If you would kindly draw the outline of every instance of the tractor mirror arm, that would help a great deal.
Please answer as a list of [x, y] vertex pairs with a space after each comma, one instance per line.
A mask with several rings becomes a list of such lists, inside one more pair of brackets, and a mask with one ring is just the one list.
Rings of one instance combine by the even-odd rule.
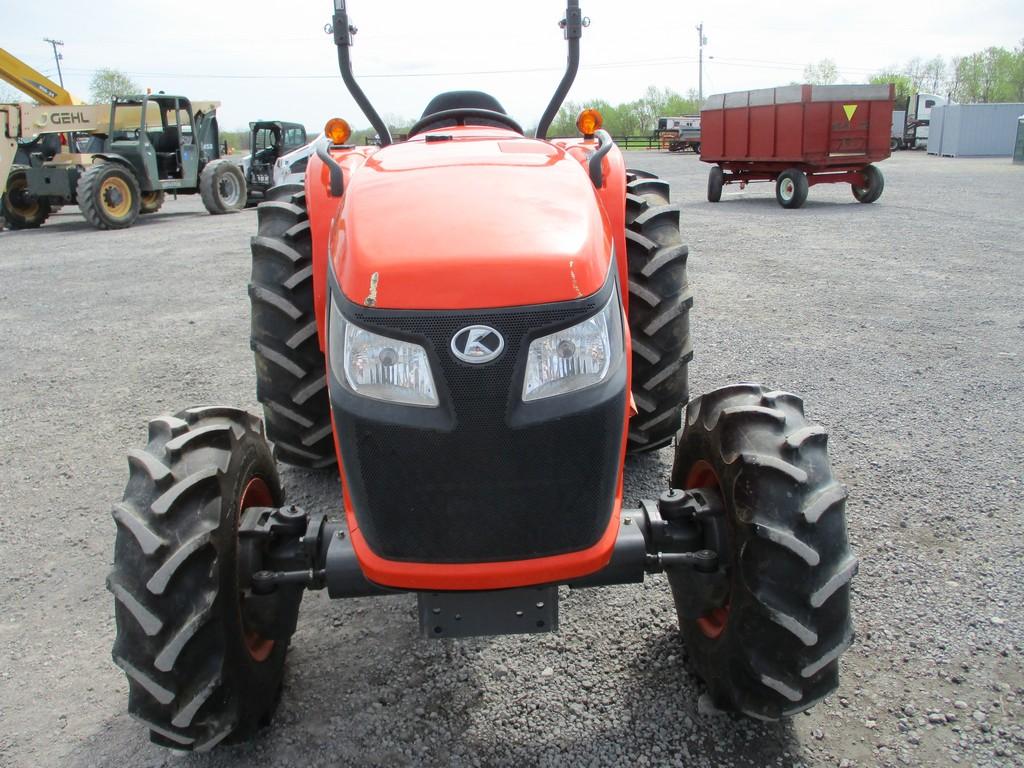
[[[571, 87], [575, 79], [579, 67], [580, 47], [580, 40], [583, 28], [590, 25], [589, 18], [583, 17], [579, 4], [579, 0], [568, 0], [565, 16], [558, 25], [564, 30], [564, 36], [568, 43], [568, 54], [566, 70], [540, 121], [536, 133], [537, 139], [545, 139], [549, 128]], [[343, 3], [345, 0], [335, 0]]]
[[352, 69], [349, 49], [353, 43], [353, 37], [358, 30], [349, 23], [346, 7], [346, 0], [334, 0], [334, 13], [330, 29], [333, 33], [335, 45], [337, 46], [339, 67], [343, 80], [350, 93], [379, 136], [381, 146], [387, 146], [393, 142], [388, 128], [356, 81]]
[[317, 156], [328, 168], [329, 172], [330, 186], [329, 188], [331, 197], [341, 197], [344, 192], [343, 172], [340, 166], [330, 155], [324, 145], [318, 143], [315, 150]]
[[598, 129], [595, 134], [597, 141], [597, 148], [590, 156], [588, 162], [588, 169], [590, 177], [595, 188], [599, 189], [603, 186], [604, 182], [602, 167], [602, 162], [604, 158], [609, 152], [614, 144], [613, 140], [606, 130]]

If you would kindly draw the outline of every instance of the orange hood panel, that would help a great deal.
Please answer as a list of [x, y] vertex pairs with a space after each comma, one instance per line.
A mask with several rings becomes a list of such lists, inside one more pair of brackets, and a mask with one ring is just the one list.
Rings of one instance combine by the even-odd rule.
[[330, 257], [344, 294], [354, 303], [393, 309], [471, 309], [558, 302], [592, 294], [602, 287], [610, 265], [611, 232], [585, 167], [557, 147], [503, 130], [473, 127], [442, 129], [453, 139], [427, 142], [422, 137], [378, 151], [346, 178], [345, 196], [336, 222]]

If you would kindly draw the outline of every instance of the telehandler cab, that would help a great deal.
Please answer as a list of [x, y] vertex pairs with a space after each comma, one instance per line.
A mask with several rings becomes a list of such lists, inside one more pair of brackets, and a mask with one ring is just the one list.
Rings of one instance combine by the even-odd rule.
[[[246, 185], [242, 170], [229, 160], [221, 159], [216, 109], [219, 102], [193, 102], [184, 97], [158, 93], [116, 98], [109, 105], [41, 106], [22, 104], [0, 104], [0, 179], [6, 179], [1, 209], [10, 229], [39, 228], [56, 207], [77, 203], [85, 219], [96, 229], [120, 229], [132, 226], [140, 214], [154, 213], [161, 208], [166, 193], [200, 194], [204, 205], [212, 215], [239, 211], [246, 203]], [[102, 133], [100, 147], [77, 152], [63, 146], [58, 135], [73, 132], [94, 139]], [[33, 151], [37, 142], [48, 151]]]
[[[763, 720], [804, 711], [837, 687], [839, 657], [852, 641], [848, 587], [858, 565], [846, 540], [845, 490], [830, 471], [824, 429], [806, 418], [800, 398], [751, 383], [728, 386], [686, 402], [690, 295], [678, 207], [669, 204], [667, 183], [628, 169], [595, 111], [581, 113], [580, 138], [546, 140], [547, 131], [575, 76], [585, 21], [577, 0], [569, 0], [561, 26], [569, 45], [568, 68], [531, 139], [491, 95], [468, 91], [445, 93], [432, 100], [406, 142], [397, 145], [353, 77], [349, 56], [353, 33], [344, 0], [335, 0], [333, 28], [342, 78], [381, 138], [381, 146], [351, 147], [343, 120], [327, 125], [333, 144], [318, 147], [302, 185], [278, 186], [258, 209], [259, 231], [252, 241], [252, 345], [266, 422], [230, 406], [195, 407], [150, 421], [146, 448], [129, 452], [129, 485], [112, 512], [116, 523], [115, 565], [107, 583], [115, 598], [117, 633], [112, 657], [129, 678], [129, 709], [164, 746], [194, 751], [248, 738], [270, 718], [280, 695], [285, 657], [304, 590], [326, 588], [332, 598], [414, 592], [425, 637], [552, 631], [558, 627], [559, 589], [642, 582], [647, 574], [665, 573], [691, 660], [715, 702]], [[274, 458], [303, 467], [338, 467], [343, 512], [286, 505]], [[622, 508], [625, 453], [667, 446], [675, 440], [671, 481], [659, 498]]]

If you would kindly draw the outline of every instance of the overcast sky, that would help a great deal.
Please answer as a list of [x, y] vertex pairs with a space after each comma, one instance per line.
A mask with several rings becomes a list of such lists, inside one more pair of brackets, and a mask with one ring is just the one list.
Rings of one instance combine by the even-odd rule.
[[[786, 2], [687, 2], [663, 0], [581, 0], [583, 11], [592, 21], [582, 40], [582, 68], [569, 98], [578, 102], [599, 97], [614, 103], [637, 98], [649, 84], [685, 92], [698, 85], [696, 24], [705, 23], [704, 94], [778, 85], [800, 80], [804, 66], [828, 56], [838, 63], [841, 82], [863, 82], [873, 72], [918, 57], [965, 55], [990, 46], [1015, 47], [1024, 37], [1024, 3], [1019, 0], [935, 0], [923, 3], [882, 1], [790, 0]], [[132, 1], [17, 3], [17, 14], [9, 11], [14, 0], [4, 0], [0, 45], [57, 80], [52, 52], [44, 37], [62, 39], [64, 82], [71, 92], [87, 98], [91, 73], [101, 66], [124, 70], [142, 87], [221, 101], [221, 129], [236, 129], [259, 117], [295, 120], [316, 131], [332, 116], [346, 117], [355, 127], [367, 125], [339, 79], [334, 45], [322, 29], [332, 16], [332, 0], [290, 0], [286, 2], [215, 0], [152, 4]], [[497, 3], [480, 0], [434, 0], [427, 2], [348, 0], [350, 17], [359, 30], [352, 53], [357, 77], [382, 115], [417, 117], [431, 96], [448, 89], [475, 88], [491, 92], [526, 126], [535, 125], [564, 68], [565, 44], [556, 23], [564, 12], [565, 0], [521, 0]]]

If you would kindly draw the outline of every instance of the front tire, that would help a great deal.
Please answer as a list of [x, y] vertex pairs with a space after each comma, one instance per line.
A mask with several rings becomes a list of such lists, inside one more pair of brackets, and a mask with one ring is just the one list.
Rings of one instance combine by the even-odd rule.
[[4, 194], [0, 198], [0, 220], [6, 220], [7, 226], [12, 230], [32, 229], [40, 227], [52, 212], [52, 207], [47, 199], [37, 197], [29, 191], [26, 168], [16, 168], [9, 172]]
[[76, 189], [76, 198], [83, 216], [94, 228], [102, 230], [121, 229], [131, 227], [139, 217], [141, 205], [141, 191], [135, 175], [129, 168], [114, 162], [99, 162], [92, 165], [80, 176]]
[[217, 215], [237, 212], [245, 207], [247, 196], [245, 177], [240, 167], [228, 159], [219, 159], [206, 164], [200, 175], [200, 194], [203, 203], [209, 213]]
[[257, 398], [263, 404], [268, 437], [274, 444], [275, 455], [280, 461], [307, 468], [326, 468], [336, 464], [324, 356], [319, 347], [314, 308], [312, 268], [312, 243], [303, 185], [289, 184], [271, 188], [257, 210], [260, 231], [251, 241], [253, 263], [249, 293], [251, 301], [251, 347], [254, 353], [257, 383]]
[[670, 443], [680, 425], [682, 407], [688, 397], [688, 363], [692, 356], [689, 329], [689, 310], [693, 303], [686, 272], [688, 249], [682, 244], [679, 207], [669, 205], [669, 184], [646, 172], [627, 170], [626, 231], [629, 282], [629, 326], [632, 339], [632, 392], [638, 412], [629, 422], [627, 450], [634, 453], [654, 450]]
[[[274, 463], [257, 418], [234, 408], [195, 408], [150, 422], [147, 448], [129, 452], [130, 475], [123, 499], [112, 511], [117, 527], [113, 569], [106, 584], [114, 596], [117, 631], [112, 656], [129, 680], [129, 713], [149, 728], [152, 741], [176, 749], [206, 751], [222, 741], [243, 741], [269, 720], [278, 701], [288, 638], [264, 639], [250, 629], [244, 598], [240, 592], [237, 565], [238, 523], [242, 510], [251, 506], [280, 506], [284, 500]], [[293, 621], [303, 592], [280, 589], [271, 596], [274, 614]]]
[[[852, 643], [849, 585], [859, 566], [847, 542], [845, 511], [846, 490], [832, 475], [826, 448], [827, 435], [822, 427], [805, 419], [802, 401], [792, 394], [766, 391], [756, 384], [743, 384], [714, 391], [689, 403], [672, 470], [673, 488], [713, 487], [723, 498], [724, 515], [704, 525], [704, 546], [717, 550], [728, 575], [729, 593], [724, 603], [697, 620], [680, 617], [680, 628], [693, 664], [718, 706], [734, 709], [759, 719], [773, 720], [806, 710], [838, 686], [838, 658]], [[675, 583], [670, 571], [669, 578], [678, 601], [685, 582]]]

